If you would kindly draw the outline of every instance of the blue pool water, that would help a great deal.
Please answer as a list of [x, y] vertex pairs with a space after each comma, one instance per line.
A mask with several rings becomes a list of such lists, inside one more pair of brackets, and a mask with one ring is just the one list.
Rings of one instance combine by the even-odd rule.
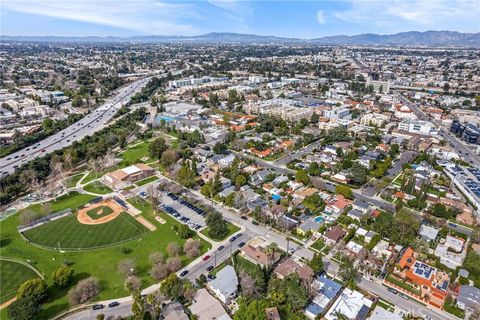
[[282, 197], [279, 195], [274, 194], [273, 196], [272, 194], [272, 199], [275, 200], [281, 200]]
[[165, 120], [166, 122], [170, 122], [174, 120], [174, 118], [167, 116], [157, 115], [156, 117], [156, 121], [159, 122], [162, 120]]
[[319, 223], [323, 223], [325, 220], [323, 217], [319, 216], [318, 216], [314, 218], [314, 221]]

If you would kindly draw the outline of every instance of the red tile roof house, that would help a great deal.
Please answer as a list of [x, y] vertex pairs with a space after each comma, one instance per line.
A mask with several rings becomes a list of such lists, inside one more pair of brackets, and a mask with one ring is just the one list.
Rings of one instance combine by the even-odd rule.
[[350, 205], [352, 204], [352, 201], [348, 199], [341, 195], [337, 195], [331, 199], [327, 204], [325, 208], [325, 210], [327, 213], [339, 215], [340, 214]]
[[347, 233], [348, 232], [341, 227], [342, 226], [336, 225], [327, 230], [322, 236], [324, 241], [328, 244], [330, 245], [334, 245], [340, 241]]
[[253, 263], [264, 267], [273, 265], [280, 260], [281, 256], [277, 251], [272, 254], [268, 254], [266, 248], [267, 244], [264, 239], [258, 238], [254, 238], [249, 242], [241, 249], [241, 253], [243, 257]]

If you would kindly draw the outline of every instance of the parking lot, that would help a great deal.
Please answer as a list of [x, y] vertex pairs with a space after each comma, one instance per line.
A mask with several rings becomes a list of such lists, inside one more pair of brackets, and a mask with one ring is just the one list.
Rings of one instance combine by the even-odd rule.
[[197, 230], [206, 226], [205, 221], [205, 216], [206, 214], [203, 209], [197, 207], [171, 193], [165, 193], [160, 196], [160, 204], [159, 208], [175, 218], [182, 223], [186, 224], [192, 228], [192, 229]]

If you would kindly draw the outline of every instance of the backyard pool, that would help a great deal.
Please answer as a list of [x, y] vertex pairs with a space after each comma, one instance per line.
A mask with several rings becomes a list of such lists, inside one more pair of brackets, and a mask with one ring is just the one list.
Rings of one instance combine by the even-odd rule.
[[322, 216], [318, 216], [314, 218], [314, 221], [319, 223], [323, 223], [325, 220]]
[[273, 196], [272, 194], [272, 199], [275, 200], [281, 200], [282, 197], [279, 195], [274, 194]]
[[167, 121], [165, 122], [170, 122], [174, 120], [174, 118], [168, 116], [158, 115], [156, 117], [156, 121], [159, 122], [162, 120]]

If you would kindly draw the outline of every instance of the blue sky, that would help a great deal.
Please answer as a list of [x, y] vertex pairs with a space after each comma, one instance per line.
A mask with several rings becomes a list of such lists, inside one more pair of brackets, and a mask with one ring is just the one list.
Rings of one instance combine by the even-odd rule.
[[256, 1], [236, 0], [199, 0], [195, 1], [181, 0], [175, 1], [153, 0], [2, 0], [1, 17], [1, 35], [39, 35], [76, 36], [95, 35], [99, 36], [164, 35], [195, 35], [210, 32], [232, 32], [307, 38], [312, 38], [331, 35], [369, 33], [387, 34], [413, 30], [423, 31], [430, 30], [448, 30], [464, 32], [480, 32], [480, 0], [346, 0], [288, 1], [260, 0]]

